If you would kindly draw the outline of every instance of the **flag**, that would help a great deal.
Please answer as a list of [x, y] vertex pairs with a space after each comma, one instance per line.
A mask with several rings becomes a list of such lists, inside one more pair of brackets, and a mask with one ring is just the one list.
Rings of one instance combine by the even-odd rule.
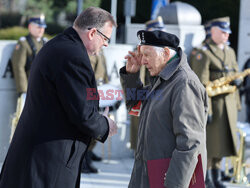
[[161, 7], [167, 6], [168, 2], [168, 0], [152, 0], [152, 4], [151, 15], [151, 20], [157, 19], [156, 18], [157, 16]]

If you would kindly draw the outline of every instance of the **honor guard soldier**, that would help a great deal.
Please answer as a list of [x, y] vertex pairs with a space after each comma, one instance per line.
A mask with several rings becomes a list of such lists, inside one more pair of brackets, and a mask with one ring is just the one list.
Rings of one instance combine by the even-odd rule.
[[20, 101], [18, 106], [17, 104], [17, 111], [15, 117], [16, 115], [14, 122], [12, 119], [11, 134], [10, 139], [11, 139], [14, 133], [19, 117], [21, 113], [25, 98], [26, 97], [24, 97], [27, 91], [28, 79], [29, 74], [32, 63], [35, 57], [35, 56], [42, 47], [47, 41], [47, 38], [43, 37], [45, 29], [47, 26], [46, 24], [44, 15], [42, 14], [43, 15], [34, 16], [30, 17], [28, 21], [28, 26], [29, 34], [26, 36], [21, 37], [18, 41], [13, 52], [11, 59], [12, 66], [13, 68], [14, 78], [16, 83], [16, 87], [19, 98], [20, 97], [19, 101]]
[[[206, 180], [206, 184], [208, 188], [218, 187], [219, 188], [224, 188], [225, 186], [222, 181], [222, 171], [220, 170], [221, 166], [221, 160], [223, 157], [236, 155], [236, 132], [237, 112], [240, 108], [240, 103], [238, 91], [232, 93], [220, 94], [210, 98], [210, 113], [207, 126], [207, 142], [208, 164], [208, 168]], [[211, 38], [205, 41], [190, 63], [191, 67], [198, 76], [203, 84], [205, 85], [209, 82], [238, 72], [238, 67], [234, 50], [227, 45], [228, 39], [231, 32], [230, 25], [230, 20], [228, 16], [211, 20]], [[240, 87], [242, 81], [236, 80], [231, 84]]]
[[204, 25], [205, 33], [206, 34], [205, 38], [200, 45], [193, 48], [189, 56], [189, 62], [192, 62], [193, 60], [193, 58], [195, 58], [197, 54], [207, 40], [211, 37], [211, 33], [210, 28], [211, 30], [211, 24], [209, 20], [208, 23], [207, 21]]

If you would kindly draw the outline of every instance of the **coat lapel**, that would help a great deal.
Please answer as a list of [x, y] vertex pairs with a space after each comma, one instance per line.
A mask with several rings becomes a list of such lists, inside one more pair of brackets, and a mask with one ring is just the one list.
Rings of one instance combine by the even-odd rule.
[[161, 84], [161, 80], [159, 76], [157, 79], [157, 80], [148, 94], [147, 93], [146, 99], [148, 99], [154, 90]]

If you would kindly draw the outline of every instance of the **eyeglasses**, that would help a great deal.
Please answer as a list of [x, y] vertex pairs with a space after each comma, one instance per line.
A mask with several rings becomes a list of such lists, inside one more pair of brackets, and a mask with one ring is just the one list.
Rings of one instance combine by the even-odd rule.
[[[110, 38], [109, 38], [100, 31], [97, 29], [96, 29], [99, 34], [103, 37], [104, 41], [105, 42], [109, 44], [110, 42]], [[88, 28], [88, 30], [91, 30], [93, 28]]]

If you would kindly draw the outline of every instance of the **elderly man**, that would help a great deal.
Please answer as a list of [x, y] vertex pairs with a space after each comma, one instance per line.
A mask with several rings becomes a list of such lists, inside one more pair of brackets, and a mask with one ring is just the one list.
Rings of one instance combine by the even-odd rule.
[[[139, 118], [136, 116], [131, 116], [130, 131], [130, 147], [135, 151], [136, 149], [138, 134]], [[165, 31], [165, 28], [162, 17], [160, 16], [159, 15], [156, 19], [147, 21], [145, 24], [146, 29], [147, 31], [151, 31], [158, 30]], [[148, 70], [145, 66], [141, 66], [140, 71], [140, 78], [144, 86], [150, 84], [150, 75]], [[135, 50], [137, 50], [136, 48]]]
[[[237, 109], [240, 109], [240, 103], [238, 91], [231, 93], [222, 93], [216, 96], [209, 98], [210, 109], [209, 112], [211, 119], [207, 126], [207, 140], [208, 162], [208, 169], [206, 181], [207, 187], [211, 188], [215, 187], [222, 188], [227, 187], [222, 183], [221, 160], [223, 157], [235, 155], [237, 150], [236, 147], [237, 144], [236, 133]], [[209, 82], [223, 77], [231, 75], [238, 71], [238, 67], [234, 50], [227, 45], [230, 33], [231, 33], [229, 17], [220, 17], [222, 18], [217, 18], [210, 21], [211, 27], [211, 35], [210, 39], [206, 40], [199, 51], [196, 53], [196, 57], [190, 62], [190, 66], [198, 76], [201, 82], [205, 85]], [[231, 83], [240, 86], [242, 82], [239, 79]]]
[[[187, 63], [186, 56], [179, 47], [179, 39], [174, 35], [159, 30], [153, 31], [148, 31], [141, 30], [137, 34], [140, 39], [140, 44], [138, 48], [138, 53], [131, 52], [125, 57], [127, 60], [126, 66], [120, 69], [121, 81], [125, 94], [127, 109], [134, 110], [136, 106], [140, 115], [140, 119], [137, 148], [135, 156], [134, 166], [129, 185], [129, 188], [150, 188], [148, 164], [149, 166], [150, 161], [167, 158], [171, 158], [168, 169], [165, 176], [161, 178], [162, 186], [170, 188], [187, 188], [189, 184], [197, 164], [197, 158], [201, 153], [204, 173], [206, 169], [206, 136], [205, 129], [207, 114], [207, 96], [204, 88], [197, 77], [192, 71]], [[139, 68], [144, 64], [149, 71], [152, 78], [150, 86], [144, 88], [139, 78]], [[139, 105], [141, 108], [139, 112]]]
[[87, 95], [89, 90], [96, 90], [96, 83], [94, 73], [89, 60], [89, 55], [98, 54], [102, 46], [108, 46], [108, 42], [112, 32], [112, 27], [117, 26], [111, 14], [104, 10], [99, 8], [92, 7], [87, 9], [78, 16], [74, 22], [74, 26], [69, 28], [48, 42], [39, 52], [34, 61], [31, 69], [26, 101], [24, 108], [7, 154], [0, 177], [0, 188], [22, 188], [26, 187], [43, 188], [71, 188], [80, 186], [81, 163], [85, 153], [92, 138], [102, 142], [106, 140], [108, 135], [112, 135], [116, 133], [117, 129], [116, 123], [107, 116], [107, 110], [103, 115], [98, 112], [99, 103], [97, 93], [92, 96]]

